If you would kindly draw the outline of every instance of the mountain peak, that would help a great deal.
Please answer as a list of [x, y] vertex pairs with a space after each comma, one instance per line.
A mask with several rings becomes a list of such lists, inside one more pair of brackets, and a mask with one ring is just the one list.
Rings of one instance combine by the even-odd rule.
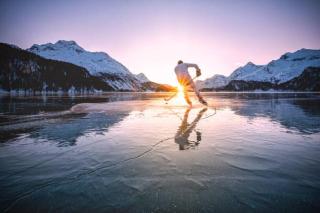
[[293, 52], [288, 52], [281, 56], [280, 59], [285, 60], [297, 60], [310, 59], [314, 59], [316, 57], [318, 58], [320, 54], [320, 50], [313, 49], [309, 49], [303, 48]]
[[245, 67], [248, 66], [258, 66], [256, 65], [250, 61], [245, 65]]
[[84, 51], [86, 51], [81, 47], [74, 41], [59, 40], [55, 43], [48, 43], [40, 45], [36, 44], [32, 45], [31, 48], [30, 48], [27, 50], [33, 52], [48, 51], [56, 51], [61, 49], [65, 49], [74, 50], [80, 53]]
[[78, 51], [79, 52], [84, 51], [84, 49], [78, 45], [75, 41], [71, 40], [70, 41], [64, 40], [59, 40], [53, 45], [59, 48], [63, 48], [74, 49]]
[[149, 82], [150, 80], [146, 77], [144, 73], [140, 73], [134, 76], [140, 81], [138, 82], [142, 83]]
[[75, 41], [71, 40], [70, 41], [64, 40], [59, 40], [54, 44], [64, 45], [68, 45], [72, 46], [70, 45], [74, 46], [77, 45], [75, 46], [79, 46]]
[[225, 76], [221, 74], [216, 74], [212, 77], [219, 78], [217, 77], [222, 78], [220, 77], [225, 78]]

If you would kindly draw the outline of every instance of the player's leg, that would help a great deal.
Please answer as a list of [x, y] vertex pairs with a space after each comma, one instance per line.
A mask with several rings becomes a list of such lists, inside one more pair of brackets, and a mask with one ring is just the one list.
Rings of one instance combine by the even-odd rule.
[[207, 103], [202, 96], [199, 91], [196, 87], [193, 81], [191, 82], [190, 82], [189, 86], [190, 84], [190, 86], [193, 90], [198, 98], [199, 102], [205, 105], [209, 105]]
[[186, 102], [187, 102], [189, 106], [192, 106], [192, 103], [189, 96], [188, 91], [188, 87], [186, 84], [184, 87], [183, 85], [184, 98]]
[[180, 84], [183, 88], [184, 98], [186, 102], [187, 102], [189, 106], [192, 106], [192, 103], [189, 97], [188, 90], [189, 85], [188, 85], [191, 79], [189, 76], [184, 75], [180, 75], [178, 78], [179, 85]]

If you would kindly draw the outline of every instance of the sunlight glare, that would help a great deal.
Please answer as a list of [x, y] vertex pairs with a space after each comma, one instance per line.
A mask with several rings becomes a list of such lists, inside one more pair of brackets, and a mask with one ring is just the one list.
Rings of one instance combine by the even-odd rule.
[[184, 87], [181, 85], [177, 85], [178, 91], [176, 95], [176, 96], [173, 101], [175, 105], [185, 105], [186, 103], [186, 101], [184, 99]]

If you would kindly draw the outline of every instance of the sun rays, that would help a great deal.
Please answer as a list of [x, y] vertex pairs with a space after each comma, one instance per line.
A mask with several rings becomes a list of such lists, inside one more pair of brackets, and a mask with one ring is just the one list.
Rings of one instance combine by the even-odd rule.
[[177, 105], [185, 105], [187, 104], [184, 98], [184, 88], [183, 86], [179, 84], [177, 87], [177, 91], [176, 95], [172, 100], [172, 104]]

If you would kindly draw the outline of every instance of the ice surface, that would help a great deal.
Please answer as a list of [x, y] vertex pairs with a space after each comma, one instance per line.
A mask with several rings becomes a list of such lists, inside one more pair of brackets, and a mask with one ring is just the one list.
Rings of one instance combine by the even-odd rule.
[[2, 99], [0, 126], [1, 137], [0, 156], [0, 186], [2, 190], [0, 197], [0, 211], [24, 212], [29, 211], [63, 211], [128, 212], [231, 212], [266, 211], [270, 209], [293, 211], [311, 211], [318, 208], [320, 162], [319, 158], [320, 150], [319, 142], [320, 134], [320, 95], [294, 94], [206, 93], [205, 97], [209, 103], [209, 107], [203, 107], [192, 97], [195, 106], [189, 108], [175, 100], [166, 104], [163, 99], [171, 94], [111, 94], [92, 97], [63, 97], [31, 98], [15, 97], [11, 99]]

